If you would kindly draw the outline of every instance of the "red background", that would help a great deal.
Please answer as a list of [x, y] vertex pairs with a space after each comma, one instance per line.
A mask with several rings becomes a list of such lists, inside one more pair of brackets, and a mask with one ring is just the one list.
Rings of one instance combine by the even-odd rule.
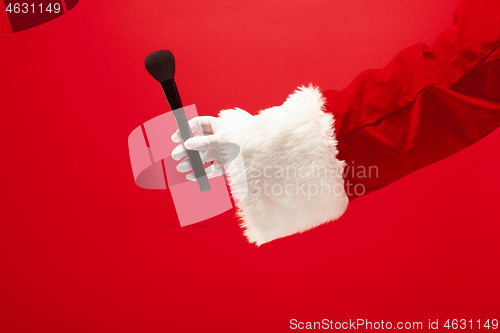
[[185, 105], [196, 103], [199, 114], [214, 115], [222, 108], [240, 107], [254, 113], [259, 109], [281, 104], [296, 86], [312, 82], [324, 89], [342, 89], [364, 69], [383, 67], [399, 50], [418, 42], [429, 43], [452, 24], [452, 13], [459, 0], [289, 0], [247, 1], [86, 1], [62, 17], [24, 32], [12, 34], [5, 12], [0, 13], [0, 48], [2, 173], [0, 223], [0, 332], [288, 332], [291, 318], [303, 321], [366, 319], [373, 321], [421, 321], [454, 319], [491, 319], [500, 317], [499, 220], [498, 216], [500, 132], [496, 132], [474, 146], [446, 160], [419, 171], [384, 189], [354, 201], [341, 219], [302, 234], [269, 243], [258, 248], [246, 242], [232, 210], [210, 220], [180, 229], [168, 191], [142, 190], [134, 184], [127, 148], [127, 135], [140, 124], [168, 110], [160, 88], [144, 69], [143, 60], [152, 50], [171, 49], [177, 60], [176, 80]]

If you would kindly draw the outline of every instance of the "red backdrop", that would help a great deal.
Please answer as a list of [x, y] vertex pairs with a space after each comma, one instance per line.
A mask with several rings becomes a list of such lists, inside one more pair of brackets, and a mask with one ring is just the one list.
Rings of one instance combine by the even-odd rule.
[[313, 1], [281, 0], [255, 1], [84, 1], [61, 17], [24, 32], [12, 34], [5, 12], [0, 13], [0, 106], [2, 113], [2, 174], [0, 224], [0, 332], [289, 332], [291, 319], [302, 321], [365, 319], [373, 321], [419, 321], [455, 319], [500, 319], [499, 220], [498, 216], [500, 132], [496, 132], [474, 146], [446, 160], [419, 171], [384, 189], [354, 201], [341, 219], [302, 234], [269, 243], [259, 248], [247, 243], [232, 211], [193, 226], [180, 229], [169, 192], [139, 189], [134, 183], [127, 148], [127, 135], [140, 124], [168, 110], [159, 85], [147, 74], [142, 61], [152, 50], [171, 49], [177, 60], [176, 80], [185, 105], [196, 103], [199, 114], [214, 115], [222, 108], [240, 107], [255, 114], [259, 109], [281, 104], [297, 85], [313, 83], [324, 89], [342, 89], [364, 69], [383, 67], [399, 50], [418, 42], [429, 43], [452, 24], [452, 13], [459, 0], [317, 0]]

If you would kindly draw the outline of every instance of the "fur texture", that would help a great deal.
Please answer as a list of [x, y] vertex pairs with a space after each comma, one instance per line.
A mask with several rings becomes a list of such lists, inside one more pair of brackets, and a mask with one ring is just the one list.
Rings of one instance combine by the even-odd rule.
[[222, 140], [235, 143], [241, 148], [240, 158], [231, 163], [227, 169], [231, 191], [236, 202], [242, 226], [249, 241], [258, 245], [283, 237], [308, 230], [326, 222], [337, 219], [344, 213], [348, 205], [348, 199], [344, 189], [343, 171], [345, 163], [336, 159], [337, 153], [333, 115], [324, 112], [324, 98], [318, 89], [311, 86], [298, 88], [282, 105], [261, 111], [255, 117], [240, 109], [224, 110], [219, 113], [219, 121]]

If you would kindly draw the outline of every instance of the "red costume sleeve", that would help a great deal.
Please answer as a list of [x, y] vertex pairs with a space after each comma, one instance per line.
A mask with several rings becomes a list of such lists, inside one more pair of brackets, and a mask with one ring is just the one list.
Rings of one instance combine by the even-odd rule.
[[[332, 113], [336, 120], [336, 137], [338, 141], [338, 158], [348, 163], [344, 175], [346, 192], [350, 200], [382, 188], [403, 177], [421, 168], [445, 158], [471, 145], [495, 130], [500, 124], [500, 0], [464, 0], [455, 11], [453, 27], [439, 36], [432, 46], [417, 44], [402, 51], [383, 69], [364, 71], [343, 91], [325, 91], [327, 111]], [[370, 173], [349, 172], [356, 170], [370, 170]]]
[[301, 87], [287, 98], [282, 105], [266, 109], [253, 116], [241, 109], [222, 110], [218, 120], [221, 141], [235, 143], [240, 149], [241, 163], [231, 163], [227, 169], [229, 182], [237, 207], [242, 226], [249, 241], [260, 245], [275, 239], [302, 232], [341, 217], [347, 208], [350, 200], [380, 189], [417, 170], [447, 157], [473, 144], [496, 129], [500, 124], [500, 0], [463, 0], [455, 13], [452, 27], [438, 37], [431, 47], [419, 43], [400, 52], [384, 69], [364, 71], [343, 91], [325, 91], [323, 95], [315, 87]]

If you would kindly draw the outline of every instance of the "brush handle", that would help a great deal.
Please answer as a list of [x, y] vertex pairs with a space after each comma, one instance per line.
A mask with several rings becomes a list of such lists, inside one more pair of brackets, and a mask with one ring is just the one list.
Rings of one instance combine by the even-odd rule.
[[[203, 193], [207, 192], [211, 189], [209, 181], [200, 156], [199, 152], [195, 150], [190, 150], [186, 149], [187, 154], [190, 160], [191, 165], [199, 187], [200, 191]], [[181, 137], [184, 142], [190, 138], [193, 137], [191, 129], [189, 125], [183, 108], [178, 108], [173, 111], [179, 131], [180, 131]]]
[[[173, 111], [180, 134], [183, 141], [184, 142], [193, 136], [185, 114], [175, 81], [173, 78], [162, 82], [160, 82], [170, 107]], [[189, 159], [200, 190], [203, 193], [208, 192], [211, 188], [210, 184], [203, 165], [200, 155], [198, 151], [186, 149]]]

